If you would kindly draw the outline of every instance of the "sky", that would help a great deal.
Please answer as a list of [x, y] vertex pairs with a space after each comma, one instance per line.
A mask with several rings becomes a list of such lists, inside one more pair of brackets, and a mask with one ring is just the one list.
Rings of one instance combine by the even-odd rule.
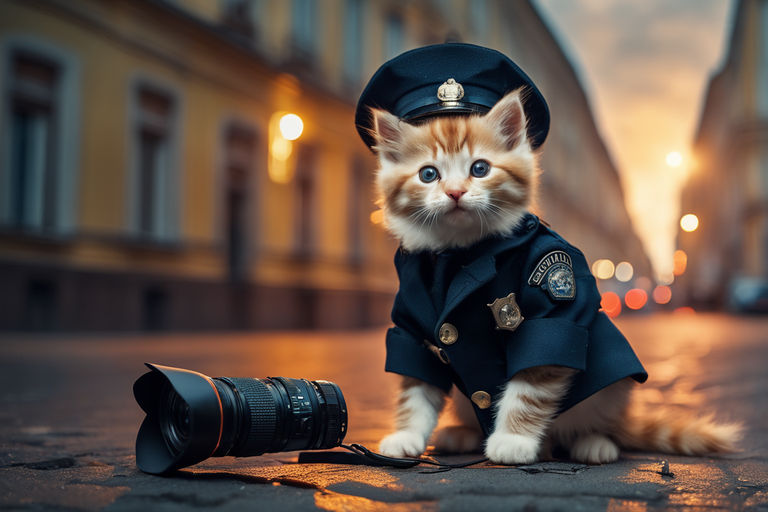
[[[588, 96], [598, 128], [618, 168], [629, 212], [636, 230], [644, 244], [658, 276], [671, 275], [672, 259], [681, 214], [679, 204], [680, 192], [693, 163], [690, 151], [709, 77], [718, 70], [725, 56], [732, 14], [732, 0], [533, 0], [571, 61]], [[683, 155], [683, 164], [675, 168], [666, 164], [667, 154], [676, 151]]]

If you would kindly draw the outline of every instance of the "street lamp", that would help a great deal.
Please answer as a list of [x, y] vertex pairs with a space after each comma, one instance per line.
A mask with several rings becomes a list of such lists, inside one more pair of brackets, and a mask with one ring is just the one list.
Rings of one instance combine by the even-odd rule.
[[682, 216], [680, 220], [680, 225], [683, 230], [687, 232], [693, 232], [698, 228], [699, 224], [699, 220], [697, 216], [691, 213], [689, 213]]
[[270, 178], [276, 183], [285, 184], [291, 181], [295, 164], [295, 158], [290, 158], [293, 154], [293, 143], [303, 134], [304, 123], [301, 117], [294, 113], [276, 112], [270, 117], [269, 130], [269, 156], [268, 171]]

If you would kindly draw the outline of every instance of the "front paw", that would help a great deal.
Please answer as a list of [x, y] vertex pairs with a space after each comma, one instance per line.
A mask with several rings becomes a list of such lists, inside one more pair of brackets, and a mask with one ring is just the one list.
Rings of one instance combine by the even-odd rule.
[[423, 436], [413, 432], [405, 431], [399, 431], [385, 437], [380, 443], [379, 448], [379, 453], [389, 457], [394, 457], [398, 458], [405, 457], [418, 457], [423, 453], [426, 448], [426, 442]]
[[537, 461], [540, 444], [538, 439], [516, 434], [494, 432], [487, 440], [485, 451], [486, 456], [494, 463], [507, 464], [527, 464]]

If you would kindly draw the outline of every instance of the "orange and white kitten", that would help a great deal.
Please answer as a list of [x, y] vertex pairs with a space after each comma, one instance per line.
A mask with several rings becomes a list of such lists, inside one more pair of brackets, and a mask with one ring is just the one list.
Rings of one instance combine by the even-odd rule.
[[[435, 117], [420, 125], [407, 124], [384, 110], [373, 110], [374, 133], [379, 164], [376, 185], [387, 229], [399, 239], [405, 251], [439, 251], [454, 247], [468, 247], [489, 236], [510, 234], [530, 208], [537, 183], [537, 158], [528, 141], [520, 90], [507, 94], [485, 115]], [[495, 405], [493, 431], [484, 444], [485, 455], [493, 462], [508, 464], [530, 463], [547, 454], [549, 446], [564, 446], [575, 460], [596, 464], [616, 461], [621, 447], [685, 454], [697, 454], [732, 450], [739, 437], [739, 425], [715, 423], [708, 419], [684, 419], [668, 417], [631, 417], [628, 409], [629, 395], [634, 383], [629, 379], [621, 380], [556, 416], [560, 403], [568, 389], [574, 370], [563, 367], [547, 366], [523, 370], [506, 383], [502, 397]], [[441, 389], [409, 377], [404, 377], [397, 406], [396, 431], [381, 440], [379, 452], [394, 457], [417, 456], [424, 452], [447, 398]], [[440, 452], [469, 452], [483, 449], [483, 435], [469, 400], [459, 392], [454, 393], [454, 413], [459, 424], [437, 432], [432, 439]], [[469, 169], [479, 159], [490, 163], [491, 170], [481, 179], [473, 179]], [[439, 180], [421, 180], [418, 175], [427, 165], [439, 170]]]

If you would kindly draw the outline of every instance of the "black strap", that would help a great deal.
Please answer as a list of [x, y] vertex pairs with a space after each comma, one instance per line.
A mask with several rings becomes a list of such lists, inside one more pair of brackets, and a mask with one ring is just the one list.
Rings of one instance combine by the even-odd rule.
[[348, 453], [327, 451], [323, 452], [303, 452], [299, 454], [298, 463], [328, 463], [383, 466], [402, 468], [410, 468], [422, 464], [437, 466], [434, 470], [425, 471], [425, 473], [433, 473], [442, 472], [457, 468], [462, 468], [485, 462], [487, 458], [479, 459], [463, 463], [451, 464], [442, 463], [432, 458], [423, 457], [419, 458], [400, 458], [388, 457], [372, 451], [357, 443], [349, 445], [343, 444], [339, 446], [353, 453]]

